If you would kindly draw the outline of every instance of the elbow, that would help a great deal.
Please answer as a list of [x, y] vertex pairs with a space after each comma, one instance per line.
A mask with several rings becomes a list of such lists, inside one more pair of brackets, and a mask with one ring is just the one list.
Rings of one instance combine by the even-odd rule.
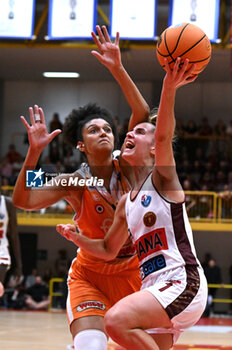
[[137, 112], [138, 118], [139, 119], [143, 118], [144, 121], [148, 121], [149, 119], [150, 112], [150, 108], [146, 102], [145, 104], [140, 106], [140, 108]]
[[146, 117], [149, 117], [151, 110], [150, 112], [150, 108], [148, 104], [146, 103], [144, 107], [144, 113]]
[[105, 257], [105, 261], [108, 261], [106, 262], [111, 261], [115, 259], [117, 255], [110, 252], [106, 254], [108, 255]]
[[106, 261], [110, 261], [116, 258], [117, 254], [117, 253], [114, 249], [110, 249], [109, 245], [108, 247], [106, 240], [104, 243], [104, 260]]
[[31, 208], [27, 205], [25, 204], [27, 203], [23, 203], [21, 199], [20, 201], [20, 198], [16, 198], [13, 194], [12, 201], [13, 205], [18, 208], [24, 210], [32, 210], [32, 208]]
[[149, 118], [149, 116], [151, 112], [151, 110], [147, 103], [146, 104], [145, 109], [145, 113]]
[[14, 194], [12, 197], [12, 204], [16, 207], [20, 207], [20, 202], [16, 199], [18, 198], [15, 198]]

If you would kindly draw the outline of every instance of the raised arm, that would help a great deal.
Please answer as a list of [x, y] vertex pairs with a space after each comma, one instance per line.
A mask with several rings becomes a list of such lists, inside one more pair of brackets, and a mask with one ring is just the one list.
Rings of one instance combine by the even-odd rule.
[[73, 225], [57, 225], [56, 228], [57, 230], [62, 236], [71, 241], [79, 247], [84, 250], [91, 255], [103, 260], [110, 260], [114, 259], [117, 255], [120, 249], [128, 238], [128, 234], [127, 223], [125, 215], [125, 208], [126, 194], [120, 200], [117, 207], [114, 217], [113, 223], [104, 239], [91, 239], [76, 231], [76, 227]]
[[106, 66], [111, 73], [119, 84], [126, 99], [131, 108], [132, 112], [129, 123], [129, 130], [133, 129], [133, 127], [139, 123], [146, 121], [150, 111], [148, 104], [146, 102], [136, 86], [126, 71], [122, 63], [121, 58], [121, 54], [119, 46], [119, 33], [117, 32], [115, 41], [113, 44], [111, 41], [107, 30], [105, 26], [102, 26], [102, 31], [100, 26], [96, 26], [98, 37], [92, 31], [92, 37], [98, 48], [98, 51], [93, 50], [92, 53], [102, 64]]
[[195, 68], [195, 66], [188, 67], [190, 61], [186, 59], [182, 67], [180, 67], [180, 58], [177, 58], [173, 70], [171, 70], [166, 59], [165, 64], [166, 72], [167, 72], [163, 81], [163, 85], [161, 95], [156, 124], [155, 135], [155, 168], [153, 173], [153, 177], [155, 184], [164, 194], [173, 192], [173, 195], [171, 199], [178, 201], [183, 199], [183, 194], [177, 193], [181, 189], [178, 178], [176, 173], [175, 162], [172, 145], [175, 128], [175, 120], [174, 109], [176, 92], [178, 88], [194, 81], [198, 76], [192, 76], [192, 73]]
[[174, 109], [176, 92], [178, 88], [189, 83], [194, 81], [197, 77], [196, 75], [191, 77], [192, 72], [194, 69], [194, 65], [188, 68], [189, 61], [186, 59], [182, 67], [180, 67], [180, 58], [177, 58], [176, 62], [174, 66], [173, 70], [171, 70], [166, 60], [165, 64], [167, 73], [164, 78], [156, 124], [155, 135], [155, 161], [156, 167], [159, 167], [159, 171], [164, 177], [168, 177], [170, 172], [166, 171], [173, 166], [175, 166], [175, 162], [173, 154], [172, 142], [175, 129], [175, 120]]
[[26, 188], [26, 170], [31, 170], [35, 169], [39, 158], [42, 151], [53, 139], [57, 135], [62, 132], [60, 130], [56, 130], [49, 134], [47, 131], [43, 110], [36, 105], [35, 104], [34, 109], [34, 111], [32, 107], [29, 108], [30, 120], [31, 124], [30, 126], [23, 116], [21, 116], [22, 122], [27, 130], [29, 142], [29, 147], [27, 155], [22, 168], [18, 176], [15, 186], [12, 199], [15, 206], [23, 209], [32, 210], [40, 209], [50, 205], [56, 202], [65, 196], [65, 191], [55, 189], [54, 192], [50, 186], [49, 190], [45, 188], [40, 189], [36, 188]]

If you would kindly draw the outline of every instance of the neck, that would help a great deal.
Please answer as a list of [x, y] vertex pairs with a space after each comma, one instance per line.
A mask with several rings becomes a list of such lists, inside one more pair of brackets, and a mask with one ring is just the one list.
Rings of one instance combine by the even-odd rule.
[[105, 157], [101, 157], [97, 159], [90, 159], [88, 156], [88, 162], [90, 169], [92, 175], [97, 177], [100, 179], [104, 179], [104, 183], [110, 181], [113, 170], [113, 168], [112, 155]]
[[153, 165], [148, 165], [150, 166], [138, 166], [133, 168], [134, 174], [134, 179], [135, 181], [134, 186], [134, 190], [138, 190], [141, 186], [141, 185], [147, 177], [151, 171], [152, 171], [154, 167]]

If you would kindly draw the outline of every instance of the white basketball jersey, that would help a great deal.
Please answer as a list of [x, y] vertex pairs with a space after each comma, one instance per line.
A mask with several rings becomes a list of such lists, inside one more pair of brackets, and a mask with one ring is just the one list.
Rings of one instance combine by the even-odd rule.
[[7, 237], [7, 233], [8, 221], [9, 219], [6, 204], [5, 198], [2, 194], [0, 197], [0, 264], [4, 264], [9, 265], [11, 264], [11, 260], [8, 247], [9, 243]]
[[150, 174], [135, 198], [131, 201], [131, 191], [128, 196], [126, 203], [126, 215], [129, 231], [136, 249], [140, 263], [140, 273], [143, 282], [147, 281], [151, 276], [153, 280], [164, 272], [178, 267], [187, 265], [196, 266], [201, 266], [197, 259], [193, 241], [192, 230], [187, 215], [185, 207], [185, 203], [174, 203], [167, 200], [158, 193], [152, 182], [152, 174]]

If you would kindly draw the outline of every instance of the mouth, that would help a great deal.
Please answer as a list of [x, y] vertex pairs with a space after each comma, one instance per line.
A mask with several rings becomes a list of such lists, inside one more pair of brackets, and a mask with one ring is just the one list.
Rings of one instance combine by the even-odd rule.
[[109, 140], [107, 139], [103, 139], [98, 142], [100, 143], [106, 143], [104, 142], [109, 143]]
[[128, 139], [125, 143], [125, 148], [128, 149], [133, 149], [135, 146], [133, 142], [129, 140]]

